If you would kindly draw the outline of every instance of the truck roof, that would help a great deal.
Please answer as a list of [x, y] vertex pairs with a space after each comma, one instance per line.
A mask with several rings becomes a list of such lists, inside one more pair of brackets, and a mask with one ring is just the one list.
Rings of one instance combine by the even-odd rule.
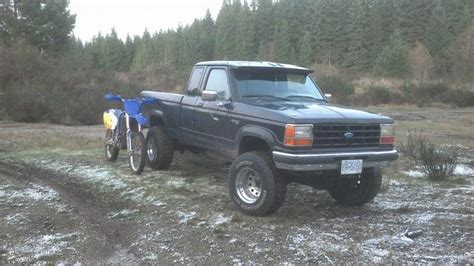
[[278, 68], [285, 69], [298, 70], [310, 73], [314, 71], [307, 68], [300, 67], [295, 65], [279, 63], [274, 62], [258, 61], [202, 61], [204, 62], [199, 62], [194, 65], [199, 66], [226, 66], [234, 68], [254, 67], [257, 68]]

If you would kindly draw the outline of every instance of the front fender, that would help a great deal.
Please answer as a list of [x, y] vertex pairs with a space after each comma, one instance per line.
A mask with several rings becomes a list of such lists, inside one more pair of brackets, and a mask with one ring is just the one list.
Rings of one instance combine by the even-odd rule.
[[268, 144], [270, 148], [274, 147], [277, 143], [277, 138], [275, 134], [270, 130], [266, 128], [258, 126], [252, 125], [250, 126], [246, 126], [241, 128], [237, 134], [236, 145], [237, 145], [236, 150], [238, 150], [240, 144], [242, 139], [247, 136], [250, 136], [259, 138], [263, 140]]

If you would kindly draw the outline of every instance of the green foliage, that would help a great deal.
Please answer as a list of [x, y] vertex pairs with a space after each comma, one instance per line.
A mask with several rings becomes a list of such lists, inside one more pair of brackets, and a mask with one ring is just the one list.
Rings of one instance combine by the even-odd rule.
[[317, 79], [317, 83], [321, 90], [325, 93], [333, 94], [332, 95], [336, 103], [345, 104], [349, 104], [349, 97], [354, 94], [354, 86], [349, 82], [345, 80], [339, 76], [327, 76], [325, 77], [321, 77]]
[[454, 172], [459, 160], [459, 154], [458, 150], [454, 145], [442, 146], [434, 145], [423, 133], [423, 131], [419, 131], [415, 130], [408, 130], [408, 134], [406, 138], [406, 142], [402, 142], [399, 147], [401, 152], [421, 164], [422, 169], [427, 175], [430, 180], [442, 180], [453, 176]]
[[[225, 0], [215, 22], [208, 11], [203, 18], [175, 29], [157, 32], [144, 31], [142, 35], [120, 39], [114, 29], [84, 43], [71, 37], [76, 17], [69, 12], [67, 0], [0, 0], [0, 92], [3, 96], [0, 109], [9, 109], [9, 116], [18, 121], [48, 121], [66, 123], [93, 123], [97, 121], [97, 114], [105, 107], [101, 97], [106, 89], [120, 92], [126, 95], [136, 95], [138, 88], [179, 92], [186, 80], [189, 69], [195, 62], [209, 60], [261, 60], [291, 63], [308, 67], [315, 64], [354, 76], [375, 70], [379, 74], [387, 77], [406, 78], [411, 74], [424, 83], [416, 84], [407, 83], [400, 93], [381, 87], [369, 87], [361, 94], [354, 94], [354, 88], [348, 77], [326, 74], [317, 81], [324, 91], [333, 94], [336, 102], [346, 104], [351, 102], [359, 105], [414, 103], [422, 106], [436, 101], [458, 106], [473, 106], [473, 92], [467, 89], [454, 89], [440, 83], [426, 83], [432, 68], [444, 78], [465, 81], [473, 81], [474, 5], [472, 0], [355, 0], [351, 1], [329, 0], [249, 0]], [[409, 51], [416, 51], [415, 47], [427, 47], [428, 52], [413, 53], [409, 59]]]
[[459, 154], [456, 148], [452, 147], [445, 147], [441, 148], [432, 143], [428, 141], [423, 141], [419, 143], [418, 159], [421, 164], [423, 171], [427, 174], [429, 179], [436, 180], [442, 180], [452, 176], [457, 165]]
[[362, 94], [356, 95], [353, 99], [353, 103], [359, 105], [367, 106], [371, 105], [388, 104], [398, 104], [403, 102], [402, 95], [396, 92], [394, 92], [387, 88], [379, 86], [371, 86], [366, 88]]
[[44, 51], [49, 51], [56, 52], [64, 50], [71, 43], [71, 33], [74, 27], [75, 21], [75, 15], [71, 15], [68, 9], [68, 0], [39, 0], [35, 1], [15, 0], [1, 0], [0, 5], [0, 35], [6, 44], [11, 44], [18, 40], [26, 41], [27, 43]]
[[299, 55], [298, 60], [299, 64], [305, 67], [309, 67], [312, 65], [313, 61], [313, 52], [311, 46], [312, 41], [310, 32], [305, 32], [305, 33], [299, 44]]
[[395, 31], [391, 37], [389, 43], [384, 48], [377, 58], [375, 68], [377, 73], [384, 76], [391, 77], [403, 78], [409, 75], [410, 66], [409, 49], [403, 40], [399, 31]]

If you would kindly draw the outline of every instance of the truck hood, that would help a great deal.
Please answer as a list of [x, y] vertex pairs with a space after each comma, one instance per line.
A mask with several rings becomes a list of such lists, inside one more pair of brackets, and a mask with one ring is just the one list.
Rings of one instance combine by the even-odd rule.
[[365, 123], [393, 123], [392, 119], [388, 117], [364, 111], [352, 109], [327, 103], [311, 102], [253, 102], [252, 105], [276, 112], [286, 117], [296, 123], [306, 123], [329, 122], [342, 122]]

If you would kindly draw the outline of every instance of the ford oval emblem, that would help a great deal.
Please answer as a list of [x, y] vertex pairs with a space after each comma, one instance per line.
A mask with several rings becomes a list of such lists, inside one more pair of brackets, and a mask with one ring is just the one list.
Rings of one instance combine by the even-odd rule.
[[352, 138], [354, 134], [351, 132], [346, 132], [344, 135], [344, 137], [348, 139]]

